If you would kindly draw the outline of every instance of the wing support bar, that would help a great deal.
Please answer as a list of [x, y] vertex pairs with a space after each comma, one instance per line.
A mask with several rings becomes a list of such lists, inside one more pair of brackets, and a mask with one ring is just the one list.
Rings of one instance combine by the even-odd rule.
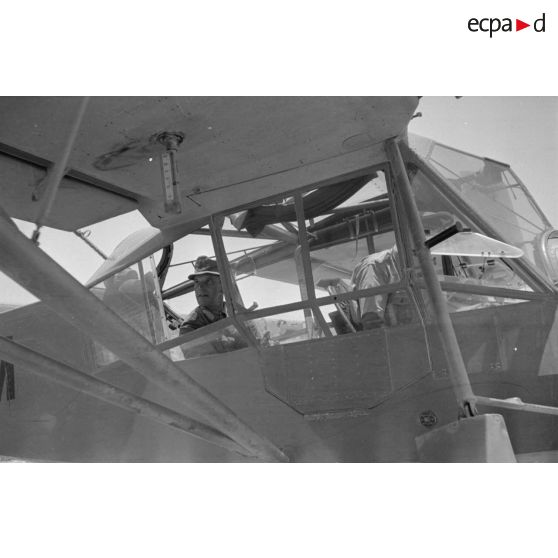
[[543, 414], [558, 415], [558, 407], [548, 406], [537, 404], [523, 402], [520, 398], [516, 397], [505, 399], [501, 399], [481, 396], [477, 395], [476, 400], [479, 405], [483, 405], [491, 407], [502, 408], [512, 410], [538, 413]]
[[38, 242], [40, 230], [48, 216], [52, 207], [59, 187], [63, 177], [67, 171], [67, 167], [70, 156], [76, 140], [79, 129], [89, 101], [89, 97], [84, 97], [81, 101], [70, 132], [66, 141], [62, 154], [53, 167], [48, 170], [43, 188], [34, 192], [33, 201], [41, 201], [36, 219], [36, 229], [33, 234], [34, 241]]
[[189, 406], [203, 417], [210, 424], [245, 448], [252, 455], [266, 461], [288, 461], [287, 456], [271, 442], [257, 434], [216, 397], [190, 377], [143, 336], [131, 327], [18, 230], [4, 210], [0, 208], [0, 247], [2, 254], [0, 261], [0, 270], [40, 299], [61, 317], [91, 337], [111, 351], [127, 364], [155, 384]]
[[110, 384], [48, 357], [4, 337], [0, 337], [0, 354], [9, 361], [29, 372], [49, 379], [58, 383], [158, 422], [167, 425], [211, 443], [242, 455], [248, 455], [247, 451], [232, 440], [215, 429], [181, 414], [173, 410], [137, 396]]
[[475, 399], [453, 326], [449, 315], [444, 296], [433, 265], [430, 251], [428, 247], [419, 213], [398, 144], [394, 138], [386, 142], [386, 151], [393, 170], [395, 182], [400, 192], [418, 260], [422, 271], [427, 292], [433, 306], [445, 353], [448, 363], [450, 379], [461, 413], [465, 416], [470, 416], [476, 414]]

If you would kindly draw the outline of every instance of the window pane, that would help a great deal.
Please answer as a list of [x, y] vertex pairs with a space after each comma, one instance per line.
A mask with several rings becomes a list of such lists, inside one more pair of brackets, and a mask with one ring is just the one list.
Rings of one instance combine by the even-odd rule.
[[[485, 308], [527, 302], [523, 299], [519, 299], [508, 297], [499, 297], [487, 295], [443, 290], [446, 300], [449, 313], [463, 312]], [[423, 296], [425, 301], [427, 301], [427, 309], [428, 317], [430, 321], [434, 320], [434, 313], [429, 301], [427, 293], [423, 289]]]
[[282, 344], [286, 344], [318, 338], [321, 334], [313, 318], [311, 311], [307, 311], [299, 310], [269, 317], [252, 320], [248, 320], [247, 323], [253, 330], [257, 330], [261, 346], [273, 346]]
[[193, 358], [206, 355], [229, 352], [248, 347], [246, 342], [239, 333], [235, 326], [231, 325], [216, 332], [208, 334], [185, 343], [180, 346], [184, 359]]
[[332, 332], [338, 335], [379, 328], [383, 326], [388, 327], [400, 326], [418, 322], [419, 318], [414, 300], [407, 290], [395, 290], [390, 292], [373, 296], [363, 296], [355, 299], [339, 301], [334, 305], [322, 307], [322, 312], [331, 325]]
[[458, 256], [435, 256], [433, 260], [438, 276], [441, 281], [449, 281], [473, 285], [491, 287], [496, 287], [528, 291], [532, 292], [532, 288], [527, 285], [508, 265], [505, 260], [474, 257]]
[[[440, 279], [448, 281], [454, 281], [479, 285], [525, 290], [532, 290], [513, 270], [509, 261], [501, 258], [489, 258], [465, 256], [435, 255], [433, 260]], [[427, 237], [433, 236], [458, 221], [477, 232], [467, 218], [461, 214], [443, 197], [439, 193], [428, 177], [421, 171], [411, 165], [409, 169], [409, 174], [414, 191], [416, 201], [423, 223]], [[414, 266], [419, 269], [418, 261]]]
[[[168, 332], [162, 312], [162, 303], [156, 280], [156, 275], [152, 259], [148, 258], [115, 274], [107, 279], [101, 284], [91, 289], [93, 293], [105, 303], [111, 310], [115, 312], [126, 322], [150, 341], [155, 344], [162, 342], [168, 337]], [[95, 342], [95, 350], [97, 365], [102, 366], [117, 360], [115, 355]]]
[[419, 142], [418, 147], [426, 156], [426, 161], [442, 175], [453, 190], [499, 233], [504, 241], [523, 250], [531, 262], [535, 263], [535, 241], [550, 225], [527, 193], [523, 184], [518, 180], [507, 166], [492, 160], [471, 155], [431, 142], [427, 142], [429, 149], [425, 151], [423, 142]]
[[[382, 171], [378, 171], [373, 178], [348, 200], [332, 210], [327, 217], [317, 222], [309, 222], [308, 230], [311, 235], [310, 244], [312, 267], [317, 296], [324, 296], [347, 293], [399, 283], [402, 279], [399, 253], [397, 249], [393, 222], [385, 175]], [[325, 311], [337, 333], [344, 333], [391, 324], [386, 313], [387, 299], [395, 293], [384, 293], [373, 296], [362, 296], [338, 303], [334, 309]]]
[[303, 292], [300, 285], [303, 280], [302, 264], [293, 197], [278, 199], [266, 204], [252, 207], [229, 216], [226, 220], [222, 231], [224, 245], [232, 273], [237, 297], [236, 304], [241, 308], [263, 308], [301, 301]]
[[246, 308], [253, 307], [265, 308], [295, 302], [302, 300], [300, 283], [303, 279], [303, 275], [300, 250], [296, 233], [290, 233], [282, 227], [277, 227], [277, 237], [283, 234], [291, 236], [290, 240], [274, 240], [267, 238], [242, 239], [234, 238], [224, 238], [224, 243], [239, 294], [241, 305]]
[[[320, 288], [320, 283], [323, 279], [340, 278], [350, 281], [354, 266], [374, 248], [373, 236], [392, 229], [385, 177], [381, 171], [305, 192], [302, 197], [315, 286]], [[228, 219], [244, 237], [224, 237], [225, 245], [244, 307], [250, 307], [255, 303], [261, 308], [306, 300], [308, 296], [304, 276], [304, 265], [294, 202], [294, 197], [287, 197], [231, 215]], [[328, 294], [323, 286], [318, 296]]]
[[[205, 255], [211, 259], [215, 260], [214, 251], [211, 238], [208, 234], [209, 230], [206, 227], [207, 234], [190, 234], [174, 243], [172, 262], [167, 274], [165, 281], [164, 290], [167, 290], [188, 280], [188, 276], [195, 271], [193, 264], [199, 256]], [[167, 305], [182, 318], [186, 318], [198, 305], [194, 292], [192, 283], [186, 293], [180, 296], [167, 300]]]

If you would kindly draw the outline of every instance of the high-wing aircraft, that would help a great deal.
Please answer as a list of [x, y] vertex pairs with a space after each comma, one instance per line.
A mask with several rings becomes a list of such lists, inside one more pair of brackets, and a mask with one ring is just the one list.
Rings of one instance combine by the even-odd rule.
[[[409, 134], [407, 128], [420, 103], [420, 97], [176, 97], [0, 98], [0, 269], [41, 301], [0, 313], [0, 456], [39, 461], [284, 461], [301, 462], [512, 461], [553, 459], [558, 447], [558, 322], [558, 235], [510, 165]], [[84, 286], [40, 249], [42, 226], [74, 231], [137, 209], [152, 226], [125, 237]], [[218, 264], [227, 317], [181, 335], [179, 325], [193, 307], [192, 251], [203, 245], [205, 254]], [[17, 229], [13, 217], [37, 224], [31, 239]], [[372, 271], [379, 282], [361, 282]]]

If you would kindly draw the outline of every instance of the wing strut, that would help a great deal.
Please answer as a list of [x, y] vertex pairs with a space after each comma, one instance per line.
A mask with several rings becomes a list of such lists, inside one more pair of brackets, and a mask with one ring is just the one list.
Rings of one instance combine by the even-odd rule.
[[0, 352], [5, 358], [29, 372], [46, 378], [96, 398], [115, 405], [212, 443], [231, 451], [246, 455], [247, 451], [228, 437], [213, 428], [181, 414], [173, 410], [135, 395], [39, 353], [4, 337], [0, 337]]
[[446, 304], [445, 299], [432, 262], [432, 258], [426, 240], [420, 216], [399, 148], [398, 143], [393, 139], [386, 142], [386, 151], [394, 173], [394, 177], [399, 190], [412, 236], [416, 254], [423, 274], [427, 292], [433, 306], [443, 344], [444, 351], [448, 362], [449, 374], [453, 388], [462, 416], [476, 415], [475, 399]]
[[130, 326], [19, 231], [4, 210], [0, 208], [0, 246], [2, 253], [0, 268], [3, 272], [41, 300], [59, 315], [114, 353], [123, 361], [152, 382], [187, 404], [202, 416], [213, 426], [248, 450], [254, 456], [269, 461], [288, 461], [287, 455], [269, 441], [257, 434], [217, 398], [194, 380], [144, 337]]
[[67, 139], [61, 156], [56, 162], [48, 171], [43, 183], [35, 191], [33, 195], [33, 201], [40, 201], [37, 218], [35, 220], [36, 224], [36, 228], [33, 234], [33, 239], [37, 244], [39, 238], [40, 230], [48, 217], [54, 202], [59, 187], [63, 177], [66, 174], [68, 162], [73, 149], [82, 120], [89, 101], [89, 97], [84, 97], [81, 101], [70, 132]]

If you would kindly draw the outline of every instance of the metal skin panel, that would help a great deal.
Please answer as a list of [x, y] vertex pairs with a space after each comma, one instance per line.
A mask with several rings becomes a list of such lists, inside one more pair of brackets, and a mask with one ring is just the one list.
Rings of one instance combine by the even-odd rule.
[[[468, 374], [511, 372], [534, 375], [539, 375], [539, 368], [556, 309], [556, 301], [532, 301], [456, 313], [452, 314], [452, 319]], [[431, 347], [434, 375], [441, 378], [446, 376], [445, 359], [440, 341], [434, 326], [429, 326], [428, 331]]]
[[[0, 429], [2, 435], [0, 454], [57, 461], [79, 462], [102, 461], [117, 462], [121, 460], [136, 420], [134, 413], [99, 401], [89, 396], [26, 372], [15, 366], [16, 398], [8, 404], [3, 397], [0, 403]], [[135, 372], [123, 369], [110, 380], [113, 384], [123, 384], [131, 391], [141, 392], [145, 386], [145, 380]]]
[[431, 375], [431, 364], [425, 340], [425, 333], [421, 324], [415, 323], [386, 329], [389, 359], [390, 375], [394, 391], [404, 389], [424, 378]]
[[468, 374], [475, 374], [485, 371], [496, 371], [504, 369], [496, 336], [496, 329], [494, 320], [495, 311], [484, 311], [467, 316], [468, 312], [457, 313], [451, 317], [458, 337], [459, 346], [461, 350]]
[[[95, 97], [90, 101], [69, 162], [71, 168], [122, 190], [140, 202], [141, 210], [153, 226], [166, 227], [291, 189], [323, 181], [364, 168], [384, 159], [381, 143], [387, 138], [403, 134], [418, 102], [416, 97]], [[17, 150], [51, 162], [58, 159], [80, 99], [68, 97], [8, 98], [0, 98], [0, 143], [7, 149]], [[179, 215], [165, 214], [158, 155], [165, 149], [155, 138], [164, 131], [184, 133], [184, 140], [176, 152], [183, 212]], [[90, 223], [92, 216], [86, 205], [79, 208], [78, 224]], [[64, 226], [61, 218], [56, 226]]]
[[10, 338], [19, 343], [72, 366], [76, 366], [87, 372], [92, 371], [96, 366], [93, 361], [93, 353], [91, 343], [87, 337], [77, 329], [68, 327], [67, 323], [44, 304], [39, 302], [22, 307], [0, 316], [0, 335]]
[[390, 393], [391, 388], [385, 332], [382, 328], [353, 335], [289, 344], [278, 347], [272, 347], [261, 352], [261, 362], [266, 386], [272, 393], [303, 414], [311, 414], [340, 411], [348, 411], [370, 407]]
[[551, 331], [558, 302], [554, 300], [546, 300], [502, 307], [495, 317], [497, 334], [502, 360], [506, 369], [514, 372], [539, 374], [542, 357], [549, 335]]

